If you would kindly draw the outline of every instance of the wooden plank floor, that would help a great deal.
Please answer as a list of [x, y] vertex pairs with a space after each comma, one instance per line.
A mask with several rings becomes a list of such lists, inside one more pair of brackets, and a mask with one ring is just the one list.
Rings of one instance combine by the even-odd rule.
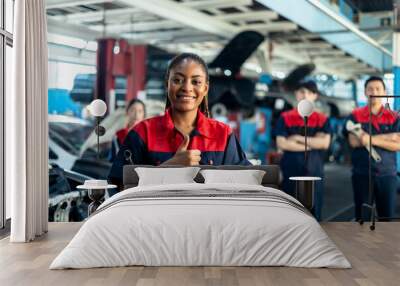
[[357, 285], [365, 286], [376, 285], [388, 286], [393, 285], [400, 285], [400, 222], [394, 222], [377, 224], [377, 229], [373, 232], [369, 230], [368, 225], [360, 226], [356, 223], [324, 223], [323, 227], [332, 239], [344, 253], [352, 264], [353, 268], [348, 270], [336, 269], [312, 269], [281, 267], [131, 267], [76, 270], [48, 270], [50, 263], [63, 248], [80, 227], [81, 223], [50, 223], [49, 233], [36, 241], [26, 244], [10, 244], [7, 238], [0, 241], [0, 286], [35, 285], [73, 286], [102, 285], [170, 286], [189, 285], [225, 285], [230, 286], [241, 285], [245, 286], [278, 285]]

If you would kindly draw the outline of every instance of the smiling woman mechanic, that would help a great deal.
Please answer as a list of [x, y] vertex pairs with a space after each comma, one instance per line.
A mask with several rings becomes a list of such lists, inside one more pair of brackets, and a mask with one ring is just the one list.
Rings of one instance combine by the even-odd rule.
[[124, 164], [173, 165], [250, 165], [236, 138], [228, 125], [209, 118], [207, 94], [209, 89], [209, 77], [206, 64], [199, 56], [189, 53], [184, 53], [175, 57], [170, 63], [166, 74], [167, 98], [165, 114], [145, 120], [137, 124], [129, 133], [119, 151], [109, 174], [109, 181], [121, 187], [122, 183], [122, 172]]

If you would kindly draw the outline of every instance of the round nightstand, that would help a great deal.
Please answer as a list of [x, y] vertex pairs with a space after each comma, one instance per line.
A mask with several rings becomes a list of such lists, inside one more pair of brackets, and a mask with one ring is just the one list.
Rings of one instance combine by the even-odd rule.
[[290, 177], [289, 180], [294, 181], [296, 182], [295, 195], [296, 199], [302, 203], [311, 213], [313, 213], [314, 203], [314, 198], [315, 182], [318, 181], [323, 180], [319, 177], [304, 176], [300, 176], [298, 177]]

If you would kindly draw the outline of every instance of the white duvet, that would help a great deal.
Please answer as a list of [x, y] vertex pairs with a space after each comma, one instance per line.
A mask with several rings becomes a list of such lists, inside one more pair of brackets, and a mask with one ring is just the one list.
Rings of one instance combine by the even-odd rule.
[[51, 264], [50, 269], [108, 267], [135, 265], [156, 266], [281, 266], [349, 268], [350, 264], [341, 252], [329, 238], [317, 222], [296, 200], [276, 189], [253, 185], [223, 184], [198, 184], [194, 183], [157, 186], [144, 186], [128, 189], [108, 199], [99, 207], [98, 211], [87, 220], [72, 240]]

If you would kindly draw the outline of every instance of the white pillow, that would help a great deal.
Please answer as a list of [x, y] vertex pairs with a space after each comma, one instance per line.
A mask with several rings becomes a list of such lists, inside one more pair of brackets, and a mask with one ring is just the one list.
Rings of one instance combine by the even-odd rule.
[[223, 170], [208, 169], [199, 171], [205, 180], [205, 183], [227, 183], [244, 184], [257, 185], [261, 185], [264, 176], [266, 172], [262, 170]]
[[138, 175], [139, 179], [138, 186], [155, 185], [176, 184], [193, 183], [197, 183], [193, 179], [195, 178], [200, 169], [199, 167], [193, 167], [171, 168], [152, 168], [138, 167], [134, 169]]

